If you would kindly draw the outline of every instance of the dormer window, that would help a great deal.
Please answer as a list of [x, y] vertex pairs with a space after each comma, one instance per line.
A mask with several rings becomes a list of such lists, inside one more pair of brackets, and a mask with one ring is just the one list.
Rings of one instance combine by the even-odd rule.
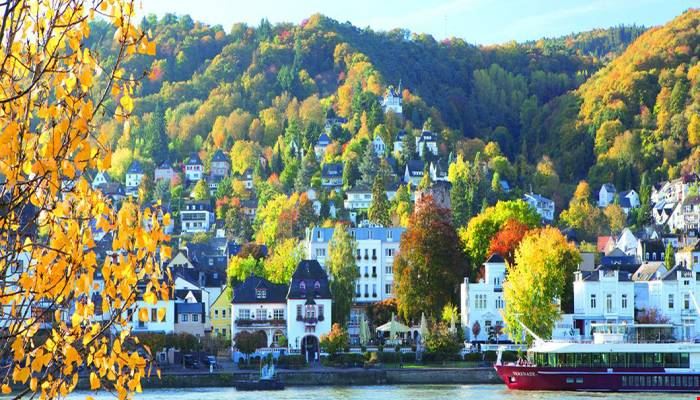
[[317, 280], [314, 284], [314, 289], [316, 290], [320, 290], [320, 282], [318, 281]]
[[306, 290], [306, 286], [304, 281], [301, 281], [299, 284], [299, 286], [300, 290], [306, 291], [304, 290]]
[[264, 299], [267, 297], [266, 294], [267, 290], [263, 288], [256, 288], [256, 298], [259, 299]]

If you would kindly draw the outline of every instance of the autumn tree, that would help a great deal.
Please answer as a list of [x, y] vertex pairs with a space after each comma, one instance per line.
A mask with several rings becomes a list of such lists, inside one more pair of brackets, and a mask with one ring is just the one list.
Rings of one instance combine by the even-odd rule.
[[297, 266], [302, 259], [304, 251], [299, 240], [294, 238], [290, 238], [283, 241], [276, 246], [264, 262], [263, 271], [265, 278], [274, 283], [287, 284], [291, 281], [292, 276]]
[[506, 260], [508, 265], [512, 265], [514, 262], [515, 252], [523, 238], [530, 228], [529, 226], [515, 219], [510, 219], [505, 222], [501, 228], [491, 239], [489, 246], [489, 253], [494, 254], [499, 254]]
[[560, 218], [563, 225], [575, 229], [583, 239], [591, 240], [607, 230], [607, 221], [603, 212], [589, 201], [590, 195], [590, 188], [587, 182], [581, 181], [577, 186], [574, 195], [569, 204], [569, 208], [561, 213]]
[[372, 202], [368, 211], [369, 220], [374, 223], [384, 226], [391, 226], [390, 211], [390, 205], [386, 193], [383, 180], [381, 177], [377, 176], [374, 181], [372, 188]]
[[515, 220], [528, 227], [533, 228], [539, 226], [540, 222], [540, 217], [534, 209], [527, 203], [522, 200], [517, 200], [513, 201], [499, 201], [495, 206], [486, 208], [483, 212], [470, 220], [466, 228], [462, 228], [459, 233], [466, 252], [473, 267], [482, 265], [486, 258], [492, 238], [498, 233], [506, 222], [510, 220]]
[[164, 110], [160, 104], [157, 104], [156, 107], [144, 129], [145, 145], [144, 151], [146, 155], [150, 156], [156, 166], [158, 166], [169, 159], [169, 155], [168, 144], [169, 140], [166, 131]]
[[422, 312], [437, 317], [445, 304], [451, 302], [456, 303], [456, 288], [468, 271], [457, 233], [452, 224], [449, 210], [439, 207], [430, 195], [425, 195], [416, 205], [416, 210], [409, 219], [408, 228], [401, 237], [400, 248], [394, 262], [394, 287], [400, 313], [406, 319], [419, 316]]
[[332, 314], [334, 322], [345, 325], [349, 317], [355, 291], [355, 281], [360, 277], [356, 266], [355, 253], [356, 244], [344, 224], [336, 224], [329, 246], [329, 250], [327, 264], [331, 279], [330, 288], [333, 295], [333, 310]]
[[[528, 232], [516, 251], [514, 264], [507, 266], [507, 280], [504, 284], [504, 299], [506, 304], [504, 312], [506, 331], [513, 340], [520, 341], [523, 336], [521, 322], [542, 338], [551, 337], [553, 327], [560, 315], [560, 301], [562, 310], [573, 310], [573, 275], [581, 259], [578, 251], [573, 244], [569, 243], [557, 228], [547, 227]], [[526, 340], [530, 344], [534, 338], [527, 335]]]
[[[163, 282], [159, 259], [169, 259], [169, 249], [161, 244], [168, 240], [157, 220], [147, 230], [141, 220], [151, 218], [153, 210], [126, 202], [118, 212], [102, 194], [93, 190], [83, 174], [89, 169], [104, 171], [110, 168], [110, 139], [97, 129], [98, 116], [122, 122], [126, 134], [130, 128], [128, 118], [134, 107], [132, 96], [135, 85], [145, 71], [125, 70], [125, 57], [136, 53], [155, 54], [155, 46], [135, 25], [133, 1], [108, 0], [99, 2], [60, 1], [12, 2], [3, 3], [0, 79], [3, 90], [0, 96], [0, 175], [4, 177], [0, 195], [0, 271], [2, 275], [3, 339], [0, 356], [6, 363], [6, 372], [0, 376], [1, 390], [4, 396], [53, 398], [67, 397], [81, 380], [87, 380], [92, 391], [102, 388], [112, 391], [122, 400], [141, 388], [141, 379], [149, 374], [150, 368], [128, 328], [133, 320], [146, 320], [160, 297], [167, 300], [169, 289]], [[115, 29], [108, 42], [117, 52], [107, 61], [86, 45], [94, 14], [103, 15], [105, 25]], [[92, 234], [96, 229], [113, 237], [111, 247], [119, 251], [118, 256], [104, 260], [98, 255]], [[98, 279], [102, 280], [99, 303], [94, 301]], [[137, 295], [150, 306], [136, 308]], [[88, 373], [83, 377], [77, 374], [82, 365]], [[157, 315], [161, 320], [166, 310], [157, 308]], [[23, 265], [22, 271], [15, 268], [18, 263]]]
[[332, 357], [339, 352], [343, 352], [345, 348], [349, 347], [350, 339], [349, 333], [338, 323], [334, 323], [329, 333], [321, 335], [319, 341], [319, 345], [321, 349]]
[[627, 215], [619, 204], [610, 204], [603, 210], [604, 214], [607, 219], [610, 232], [614, 235], [618, 234], [624, 229], [627, 224]]
[[200, 179], [194, 187], [192, 192], [192, 196], [195, 200], [200, 201], [210, 200], [210, 193], [208, 185], [205, 179]]

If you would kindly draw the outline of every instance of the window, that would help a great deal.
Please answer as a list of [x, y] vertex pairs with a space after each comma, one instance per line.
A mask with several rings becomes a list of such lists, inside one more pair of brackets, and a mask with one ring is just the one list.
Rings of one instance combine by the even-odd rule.
[[372, 259], [376, 259], [377, 255], [376, 254], [376, 249], [372, 249]]
[[485, 309], [487, 305], [487, 301], [486, 296], [485, 294], [476, 294], [475, 299], [475, 308], [478, 309]]
[[184, 313], [186, 314], [182, 314], [182, 322], [188, 322], [188, 314]]
[[389, 284], [385, 284], [385, 294], [387, 295], [391, 294], [391, 286], [393, 285]]
[[274, 309], [273, 312], [273, 318], [276, 320], [283, 320], [284, 318], [284, 309]]
[[218, 319], [219, 317], [219, 311], [220, 310], [216, 309], [214, 311], [214, 319]]
[[243, 320], [250, 319], [250, 310], [248, 309], [239, 309], [238, 318]]
[[319, 257], [325, 257], [326, 255], [326, 249], [324, 248], [320, 248], [316, 249], [316, 256]]
[[319, 319], [323, 319], [324, 317], [324, 306], [322, 305], [318, 305], [318, 317]]
[[395, 249], [393, 248], [386, 248], [385, 251], [385, 256], [388, 257], [393, 257], [395, 252]]
[[594, 294], [593, 293], [590, 297], [590, 307], [593, 309], [597, 308], [596, 295]]
[[499, 296], [496, 300], [496, 308], [499, 309], [503, 309], [505, 304], [503, 299], [500, 297]]
[[194, 322], [198, 322], [199, 320], [199, 315], [195, 313], [196, 314], [192, 314], [192, 321]]
[[304, 281], [301, 281], [299, 284], [299, 286], [300, 290], [304, 291], [306, 290], [306, 286]]
[[152, 308], [151, 311], [151, 321], [153, 322], [157, 322], [158, 318], [157, 317], [157, 310], [156, 308]]
[[[387, 230], [387, 238], [388, 240], [392, 240], [393, 238], [393, 234], [392, 230]], [[392, 251], [393, 254], [393, 249], [391, 249]]]
[[627, 297], [626, 293], [621, 296], [621, 308], [626, 309], [628, 304]]
[[364, 296], [367, 297], [369, 296], [368, 291], [368, 284], [365, 284], [364, 287]]
[[375, 297], [377, 296], [376, 284], [372, 284], [372, 296]]
[[265, 299], [266, 297], [266, 289], [262, 288], [256, 288], [255, 292], [256, 294], [256, 298], [259, 299]]
[[673, 309], [674, 307], [674, 298], [673, 294], [669, 294], [668, 297], [668, 307], [669, 309]]
[[225, 336], [227, 335], [227, 330], [226, 328], [222, 328], [222, 335]]
[[267, 313], [265, 309], [256, 309], [255, 312], [255, 318], [258, 320], [263, 320], [267, 319]]
[[316, 313], [315, 306], [311, 305], [307, 305], [305, 308], [305, 318], [309, 319], [314, 318], [316, 317]]
[[385, 265], [385, 274], [392, 274], [393, 272], [393, 266], [391, 265]]
[[690, 309], [690, 298], [689, 294], [685, 294], [684, 297], [684, 309], [686, 310]]
[[320, 283], [319, 281], [315, 281], [314, 285], [314, 289], [316, 290], [320, 290]]
[[302, 315], [302, 305], [297, 305], [296, 309], [297, 319], [301, 319]]
[[225, 319], [226, 317], [226, 309], [222, 309], [221, 312], [222, 310], [222, 318]]
[[611, 294], [607, 294], [606, 299], [606, 308], [608, 313], [612, 313], [613, 311], [613, 303], [612, 296]]
[[376, 277], [377, 276], [376, 267], [377, 266], [372, 266], [372, 277]]
[[360, 297], [361, 293], [360, 294], [361, 290], [361, 287], [359, 283], [357, 283], [356, 286], [355, 296], [358, 297]]

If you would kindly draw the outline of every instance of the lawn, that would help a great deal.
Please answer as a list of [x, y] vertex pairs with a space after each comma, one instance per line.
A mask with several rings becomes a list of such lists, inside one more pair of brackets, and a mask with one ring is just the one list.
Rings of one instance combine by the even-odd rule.
[[412, 368], [416, 369], [427, 368], [467, 368], [480, 367], [486, 365], [482, 362], [466, 361], [445, 361], [447, 362], [425, 363], [427, 364], [419, 363], [405, 363], [401, 366], [397, 363], [384, 363], [382, 364], [384, 368]]

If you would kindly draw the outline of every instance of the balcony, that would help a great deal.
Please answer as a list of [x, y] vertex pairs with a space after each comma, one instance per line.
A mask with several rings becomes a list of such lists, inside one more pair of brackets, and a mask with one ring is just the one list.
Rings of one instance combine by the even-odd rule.
[[235, 320], [235, 324], [240, 327], [262, 327], [283, 326], [287, 325], [285, 319], [239, 319], [241, 318]]
[[307, 317], [305, 318], [304, 319], [304, 324], [308, 326], [314, 326], [317, 324], [318, 320], [317, 318], [313, 317]]

